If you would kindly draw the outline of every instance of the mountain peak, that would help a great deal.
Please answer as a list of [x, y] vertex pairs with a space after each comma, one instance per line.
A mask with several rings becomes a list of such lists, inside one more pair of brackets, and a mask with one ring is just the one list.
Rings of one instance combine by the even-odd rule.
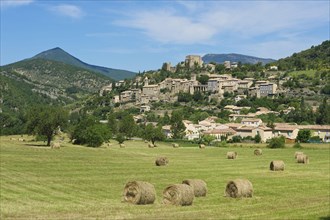
[[121, 80], [126, 78], [130, 78], [135, 77], [136, 73], [129, 71], [125, 70], [121, 70], [104, 67], [92, 65], [86, 63], [73, 56], [61, 48], [60, 47], [56, 47], [42, 52], [38, 54], [31, 58], [32, 59], [42, 59], [60, 62], [81, 68], [100, 73], [113, 79], [117, 80]]

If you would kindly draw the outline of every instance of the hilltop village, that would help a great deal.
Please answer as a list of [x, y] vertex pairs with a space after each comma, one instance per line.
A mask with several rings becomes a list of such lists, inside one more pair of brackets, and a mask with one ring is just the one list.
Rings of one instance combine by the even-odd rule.
[[[282, 86], [288, 79], [285, 78], [280, 80], [272, 74], [265, 80], [257, 80], [253, 78], [245, 78], [241, 79], [233, 77], [229, 71], [237, 68], [239, 64], [235, 62], [226, 61], [222, 64], [229, 74], [216, 74], [216, 65], [211, 63], [205, 64], [200, 56], [194, 55], [187, 55], [184, 61], [175, 66], [170, 63], [164, 63], [160, 71], [172, 73], [178, 72], [178, 68], [190, 71], [190, 78], [175, 78], [167, 77], [163, 80], [157, 83], [153, 79], [149, 79], [147, 74], [140, 75], [128, 83], [123, 80], [106, 86], [101, 89], [99, 95], [103, 96], [117, 88], [121, 87], [125, 84], [129, 84], [129, 88], [116, 95], [111, 96], [112, 102], [122, 109], [133, 107], [138, 107], [140, 110], [140, 114], [133, 116], [136, 122], [145, 120], [145, 113], [152, 111], [152, 103], [162, 102], [163, 103], [176, 103], [182, 94], [203, 94], [208, 96], [208, 101], [218, 103], [226, 96], [231, 95], [235, 102], [251, 97], [261, 98], [265, 97], [273, 99], [282, 94], [287, 92]], [[183, 138], [190, 140], [199, 139], [205, 135], [209, 135], [213, 136], [215, 140], [220, 141], [225, 140], [229, 141], [236, 137], [251, 140], [260, 135], [260, 142], [266, 142], [274, 137], [284, 136], [287, 143], [294, 143], [297, 137], [298, 131], [302, 129], [307, 129], [311, 131], [313, 136], [318, 136], [322, 142], [330, 142], [330, 125], [298, 125], [295, 123], [265, 123], [257, 116], [271, 114], [279, 116], [280, 112], [272, 111], [264, 107], [257, 108], [255, 112], [248, 112], [251, 107], [247, 106], [225, 105], [224, 110], [230, 112], [229, 119], [230, 123], [219, 123], [219, 118], [215, 116], [208, 117], [195, 123], [186, 119], [182, 121], [185, 127]], [[165, 125], [161, 128], [169, 139], [173, 136], [170, 125]], [[287, 114], [295, 108], [293, 106], [282, 110], [281, 114]], [[268, 66], [268, 70], [277, 73], [278, 69], [277, 66]], [[210, 110], [213, 106], [201, 106], [200, 110]], [[159, 116], [164, 116], [164, 111], [158, 112]], [[148, 123], [152, 123], [155, 125], [158, 123], [145, 121]], [[165, 113], [171, 113], [171, 109]], [[204, 80], [200, 80], [204, 76]]]
[[[204, 67], [204, 71], [192, 74], [191, 79], [173, 78], [168, 78], [157, 84], [150, 84], [148, 77], [136, 77], [132, 85], [142, 85], [142, 89], [131, 89], [124, 91], [119, 95], [114, 96], [113, 101], [115, 103], [136, 102], [137, 105], [142, 105], [147, 104], [152, 101], [157, 101], [161, 100], [169, 102], [173, 102], [177, 101], [177, 96], [180, 92], [193, 94], [196, 92], [207, 92], [211, 93], [209, 98], [212, 99], [221, 100], [225, 92], [230, 93], [236, 92], [238, 95], [236, 99], [244, 98], [247, 95], [259, 97], [270, 97], [275, 96], [278, 92], [276, 82], [268, 81], [256, 81], [252, 78], [246, 78], [242, 80], [235, 78], [228, 74], [215, 74], [215, 64], [203, 64], [202, 57], [195, 55], [188, 55], [185, 60], [185, 62], [180, 63], [178, 67], [185, 67], [191, 70]], [[235, 62], [225, 61], [224, 65], [226, 69], [231, 69], [236, 68], [238, 64]], [[172, 67], [170, 63], [163, 63], [163, 69], [170, 72], [176, 72], [176, 67]], [[201, 84], [197, 79], [197, 77], [203, 75], [209, 76], [206, 84]], [[102, 88], [100, 92], [100, 95], [107, 91], [111, 91], [113, 87], [113, 83]], [[114, 85], [118, 87], [125, 83], [123, 79]], [[277, 69], [277, 66], [272, 66], [271, 69]]]

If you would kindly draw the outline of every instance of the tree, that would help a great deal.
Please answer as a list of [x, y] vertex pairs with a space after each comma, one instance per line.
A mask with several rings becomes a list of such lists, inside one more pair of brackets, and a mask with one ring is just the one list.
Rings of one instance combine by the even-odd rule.
[[183, 134], [183, 133], [185, 130], [185, 126], [182, 121], [183, 117], [183, 115], [181, 111], [174, 111], [172, 112], [171, 123], [171, 128], [173, 136], [174, 139], [178, 139], [182, 138]]
[[272, 148], [284, 148], [285, 146], [285, 140], [284, 136], [279, 136], [281, 137], [276, 137], [272, 138], [267, 146], [267, 147]]
[[115, 139], [117, 140], [119, 144], [121, 144], [125, 141], [125, 137], [122, 133], [118, 133]]
[[311, 136], [311, 131], [307, 129], [302, 129], [301, 131], [300, 129], [296, 138], [296, 142], [303, 143], [307, 143]]
[[203, 85], [206, 85], [209, 79], [209, 76], [207, 75], [202, 75], [198, 77], [197, 80], [198, 81]]
[[256, 143], [260, 143], [261, 141], [261, 136], [258, 134], [256, 134], [254, 138], [254, 139]]
[[330, 104], [327, 103], [327, 99], [326, 96], [323, 100], [322, 104], [319, 107], [316, 114], [316, 123], [321, 125], [330, 124]]
[[125, 114], [121, 120], [120, 119], [119, 126], [119, 132], [123, 134], [128, 138], [129, 138], [133, 137], [136, 131], [136, 125], [132, 115], [130, 114]]
[[68, 121], [68, 112], [61, 108], [62, 107], [50, 106], [38, 106], [30, 109], [30, 110], [27, 114], [27, 132], [30, 134], [44, 136], [48, 137], [47, 138], [47, 146], [50, 146], [50, 143], [53, 137], [58, 129], [61, 128], [65, 127]]
[[145, 127], [143, 137], [147, 140], [152, 142], [152, 144], [155, 144], [156, 141], [161, 141], [165, 139], [165, 136], [160, 126], [159, 127], [155, 127], [151, 124], [149, 124]]
[[84, 145], [85, 144], [90, 147], [97, 147], [101, 146], [103, 142], [108, 141], [111, 137], [111, 132], [107, 125], [99, 123], [93, 116], [87, 116], [82, 119], [75, 127], [72, 135], [72, 139], [75, 139], [75, 144], [80, 144]]
[[109, 114], [108, 117], [108, 126], [112, 134], [117, 134], [118, 130], [118, 124], [116, 118], [114, 114]]
[[211, 135], [203, 135], [202, 138], [203, 143], [207, 143], [205, 144], [210, 145], [212, 141], [214, 141], [216, 139], [215, 136]]

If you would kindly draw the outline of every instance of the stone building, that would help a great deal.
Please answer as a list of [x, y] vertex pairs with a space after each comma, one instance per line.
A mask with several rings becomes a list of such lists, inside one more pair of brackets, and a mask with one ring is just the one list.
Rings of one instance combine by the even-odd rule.
[[185, 66], [189, 68], [191, 68], [195, 67], [196, 64], [199, 68], [200, 67], [204, 64], [203, 63], [201, 56], [197, 55], [189, 55], [187, 56], [186, 57], [185, 62]]

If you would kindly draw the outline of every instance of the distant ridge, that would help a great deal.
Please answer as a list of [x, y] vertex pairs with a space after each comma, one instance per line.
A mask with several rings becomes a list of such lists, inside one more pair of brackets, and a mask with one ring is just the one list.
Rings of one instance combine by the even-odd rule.
[[32, 59], [43, 59], [60, 62], [82, 68], [92, 71], [100, 73], [112, 79], [117, 80], [122, 80], [126, 78], [132, 78], [137, 74], [134, 72], [128, 71], [126, 70], [116, 69], [99, 66], [88, 64], [73, 56], [59, 47], [54, 48], [40, 53], [31, 58]]
[[268, 63], [275, 62], [276, 60], [269, 58], [260, 58], [252, 56], [245, 55], [233, 53], [228, 53], [230, 54], [207, 54], [202, 57], [202, 60], [206, 63], [214, 62], [220, 64], [221, 64], [225, 61], [237, 62], [241, 62], [243, 64], [255, 64], [259, 62], [260, 62], [264, 65]]

